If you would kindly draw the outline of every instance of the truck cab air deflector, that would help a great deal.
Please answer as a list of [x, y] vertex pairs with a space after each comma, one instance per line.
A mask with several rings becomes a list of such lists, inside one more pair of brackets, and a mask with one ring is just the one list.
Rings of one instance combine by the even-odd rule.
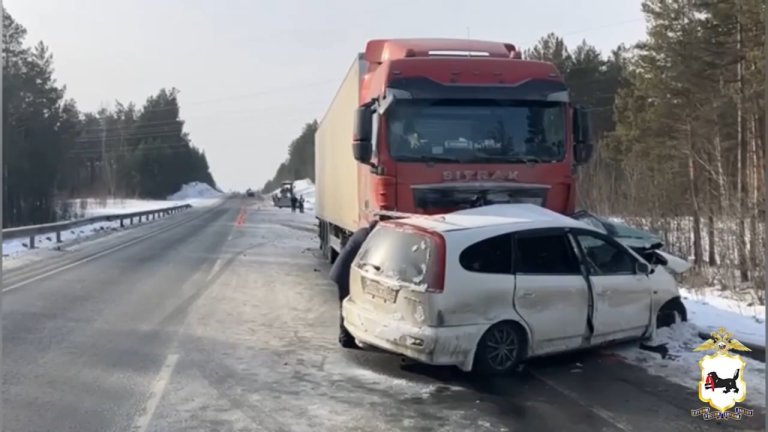
[[528, 100], [558, 102], [568, 102], [568, 90], [564, 83], [555, 80], [545, 79], [529, 79], [516, 84], [501, 84], [495, 85], [481, 84], [443, 84], [425, 77], [404, 77], [392, 79], [387, 87], [409, 93], [412, 99], [447, 99], [456, 100], [477, 99], [500, 100]]
[[547, 195], [550, 189], [549, 185], [518, 183], [469, 182], [465, 183], [443, 183], [415, 185], [411, 187], [413, 194], [415, 208], [425, 211], [450, 208], [461, 209], [493, 204], [527, 203], [545, 207]]

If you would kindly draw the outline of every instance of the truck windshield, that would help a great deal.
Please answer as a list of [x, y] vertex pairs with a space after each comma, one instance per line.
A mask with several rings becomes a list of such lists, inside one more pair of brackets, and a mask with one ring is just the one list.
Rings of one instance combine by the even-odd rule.
[[394, 160], [405, 161], [509, 162], [546, 162], [563, 161], [565, 154], [565, 110], [562, 103], [530, 101], [469, 101], [401, 100], [390, 108], [387, 127], [390, 153]]

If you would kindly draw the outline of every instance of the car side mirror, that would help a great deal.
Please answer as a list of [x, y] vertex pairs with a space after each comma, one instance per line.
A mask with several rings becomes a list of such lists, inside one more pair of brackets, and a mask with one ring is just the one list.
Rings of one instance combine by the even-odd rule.
[[650, 265], [644, 262], [639, 262], [639, 260], [636, 264], [636, 270], [638, 274], [648, 275], [651, 274], [651, 269]]
[[581, 165], [586, 163], [591, 159], [594, 148], [591, 135], [591, 119], [588, 111], [581, 107], [574, 107], [573, 112], [574, 156], [575, 163]]

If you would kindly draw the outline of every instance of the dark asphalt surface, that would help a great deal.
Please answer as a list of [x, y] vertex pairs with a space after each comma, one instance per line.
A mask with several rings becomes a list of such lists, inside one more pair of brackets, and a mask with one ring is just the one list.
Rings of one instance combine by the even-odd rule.
[[[309, 215], [291, 215], [289, 210], [258, 209], [255, 201], [236, 198], [216, 208], [197, 209], [81, 245], [75, 252], [63, 252], [59, 258], [18, 268], [4, 274], [4, 286], [19, 286], [3, 295], [3, 378], [4, 430], [9, 431], [384, 431], [663, 431], [764, 430], [761, 413], [748, 420], [718, 424], [690, 417], [690, 409], [701, 407], [693, 389], [673, 384], [597, 350], [534, 361], [517, 376], [481, 380], [454, 369], [406, 363], [386, 353], [342, 350], [336, 343], [338, 301], [327, 276], [327, 265], [317, 259]], [[40, 275], [84, 259], [89, 260], [46, 277]], [[245, 224], [235, 223], [245, 207]]]

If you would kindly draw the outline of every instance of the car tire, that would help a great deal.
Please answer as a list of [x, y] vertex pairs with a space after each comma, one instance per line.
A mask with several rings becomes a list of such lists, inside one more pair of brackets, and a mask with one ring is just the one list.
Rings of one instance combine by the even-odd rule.
[[661, 328], [668, 327], [674, 324], [687, 321], [687, 311], [684, 305], [680, 299], [676, 298], [665, 303], [659, 310], [657, 314], [656, 327]]
[[476, 348], [473, 371], [483, 375], [503, 375], [514, 371], [525, 355], [527, 341], [521, 327], [509, 322], [503, 322], [491, 326], [482, 336]]

